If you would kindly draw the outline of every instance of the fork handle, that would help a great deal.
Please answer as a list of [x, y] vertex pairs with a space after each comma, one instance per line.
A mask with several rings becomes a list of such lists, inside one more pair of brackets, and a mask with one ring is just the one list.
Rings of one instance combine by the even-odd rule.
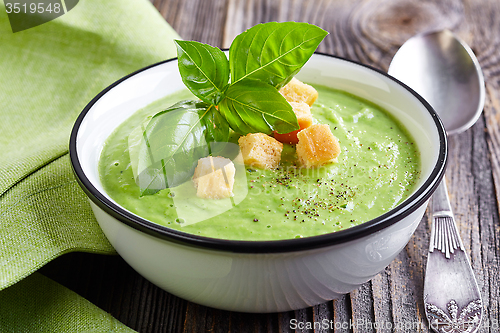
[[443, 178], [432, 196], [432, 203], [431, 205], [433, 218], [435, 216], [442, 216], [442, 214], [453, 217], [453, 215], [451, 207], [447, 190], [445, 178]]
[[424, 303], [426, 315], [433, 330], [440, 333], [450, 332], [463, 333], [475, 333], [480, 327], [483, 315], [481, 295], [469, 260], [459, 235], [451, 208], [444, 178], [433, 195], [431, 204], [432, 222], [430, 243], [424, 284]]

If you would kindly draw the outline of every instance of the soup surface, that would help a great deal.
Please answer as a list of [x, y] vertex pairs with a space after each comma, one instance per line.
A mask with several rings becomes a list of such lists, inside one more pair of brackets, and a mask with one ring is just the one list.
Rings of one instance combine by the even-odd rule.
[[152, 115], [183, 99], [194, 98], [188, 91], [181, 91], [157, 101], [140, 110], [117, 128], [107, 140], [101, 154], [99, 165], [100, 176], [105, 190], [112, 199], [128, 210], [146, 219], [170, 228], [201, 236], [237, 240], [277, 240], [320, 235], [348, 228], [370, 220], [390, 210], [407, 198], [413, 191], [420, 174], [420, 154], [416, 145], [405, 129], [383, 109], [374, 104], [344, 92], [315, 85], [320, 96], [311, 109], [315, 123], [328, 124], [332, 132], [338, 139], [342, 150], [337, 162], [313, 170], [296, 167], [295, 146], [284, 145], [281, 166], [276, 170], [262, 170], [250, 167], [237, 166], [233, 198], [215, 200], [198, 198], [191, 180], [177, 187], [163, 190], [153, 195], [141, 196], [139, 187], [135, 183], [128, 150], [128, 136], [147, 116]]

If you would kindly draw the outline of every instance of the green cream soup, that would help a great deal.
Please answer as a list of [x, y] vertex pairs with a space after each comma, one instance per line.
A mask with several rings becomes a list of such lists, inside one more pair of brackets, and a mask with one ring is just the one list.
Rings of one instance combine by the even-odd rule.
[[99, 165], [100, 176], [105, 190], [117, 203], [139, 216], [167, 227], [198, 235], [217, 238], [239, 240], [274, 240], [304, 237], [330, 233], [363, 223], [390, 210], [407, 198], [413, 191], [420, 174], [420, 154], [415, 143], [404, 128], [383, 109], [374, 104], [344, 92], [317, 86], [319, 97], [311, 109], [315, 123], [328, 124], [332, 132], [338, 139], [342, 150], [337, 162], [316, 169], [306, 169], [296, 166], [295, 146], [284, 145], [280, 167], [276, 170], [262, 170], [246, 166], [237, 167], [234, 189], [235, 197], [217, 200], [197, 198], [193, 183], [189, 181], [177, 187], [163, 190], [153, 195], [141, 196], [139, 187], [135, 183], [128, 150], [128, 136], [147, 116], [152, 115], [180, 100], [193, 97], [186, 91], [179, 92], [155, 102], [138, 112], [118, 127], [108, 139], [103, 149]]

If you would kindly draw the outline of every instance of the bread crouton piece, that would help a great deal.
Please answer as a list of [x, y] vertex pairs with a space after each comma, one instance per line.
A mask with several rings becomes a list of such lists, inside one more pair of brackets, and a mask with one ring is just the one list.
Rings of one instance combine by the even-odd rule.
[[284, 86], [279, 91], [285, 98], [289, 102], [305, 102], [311, 107], [316, 100], [318, 96], [318, 92], [311, 86], [302, 82], [295, 78], [292, 78], [292, 80]]
[[341, 151], [337, 138], [334, 137], [328, 125], [324, 124], [315, 124], [299, 132], [298, 135], [299, 141], [296, 147], [296, 150], [300, 164], [307, 168], [317, 167], [332, 162], [337, 162], [337, 158]]
[[303, 102], [288, 102], [292, 107], [295, 114], [297, 118], [300, 129], [288, 133], [280, 134], [274, 131], [274, 138], [283, 143], [296, 144], [298, 143], [298, 139], [297, 134], [300, 130], [304, 129], [312, 125], [313, 120], [311, 112], [310, 107], [307, 103]]
[[254, 166], [263, 169], [273, 169], [277, 168], [281, 159], [281, 153], [283, 149], [283, 144], [275, 139], [263, 133], [251, 133], [244, 136], [240, 137], [238, 141], [245, 165]]
[[193, 177], [194, 186], [197, 190], [197, 196], [201, 198], [214, 199], [221, 199], [233, 196], [233, 188], [235, 176], [235, 166], [231, 160], [223, 157], [214, 157], [211, 156], [199, 159]]
[[289, 103], [292, 107], [295, 114], [297, 118], [298, 122], [302, 129], [306, 128], [312, 125], [312, 116], [310, 107], [307, 103], [303, 102], [289, 102]]

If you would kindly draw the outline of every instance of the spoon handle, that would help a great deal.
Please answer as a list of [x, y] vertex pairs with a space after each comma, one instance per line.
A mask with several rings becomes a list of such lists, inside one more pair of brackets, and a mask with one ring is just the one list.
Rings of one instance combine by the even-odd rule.
[[463, 332], [474, 333], [479, 329], [483, 315], [483, 306], [480, 291], [469, 260], [460, 237], [451, 208], [444, 178], [433, 195], [431, 208], [432, 216], [431, 237], [424, 284], [424, 302], [426, 315], [432, 329], [440, 333], [450, 332], [459, 333]]

